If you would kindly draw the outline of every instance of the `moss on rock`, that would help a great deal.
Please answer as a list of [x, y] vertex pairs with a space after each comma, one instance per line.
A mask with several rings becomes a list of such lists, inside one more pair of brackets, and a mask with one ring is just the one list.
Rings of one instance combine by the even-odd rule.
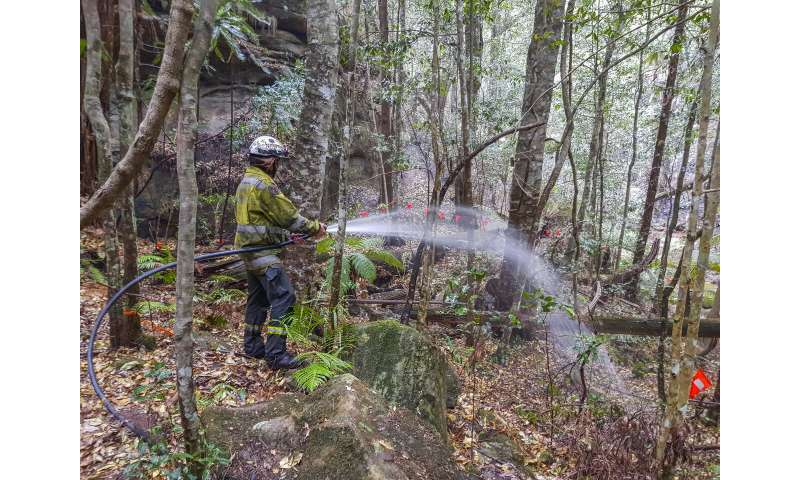
[[390, 404], [405, 407], [416, 413], [425, 420], [447, 441], [446, 404], [448, 388], [446, 379], [448, 366], [445, 356], [422, 334], [416, 330], [392, 320], [384, 320], [358, 326], [358, 343], [352, 354], [353, 374], [383, 396]]

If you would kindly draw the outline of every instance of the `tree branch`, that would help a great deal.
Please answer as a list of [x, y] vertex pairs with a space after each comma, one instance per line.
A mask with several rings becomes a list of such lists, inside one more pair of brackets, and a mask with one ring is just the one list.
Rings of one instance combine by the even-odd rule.
[[162, 63], [151, 100], [144, 118], [138, 130], [133, 143], [129, 148], [123, 159], [115, 167], [104, 183], [80, 210], [80, 229], [84, 228], [113, 206], [116, 199], [123, 193], [140, 170], [150, 154], [174, 98], [180, 87], [184, 56], [184, 47], [188, 37], [193, 11], [192, 4], [187, 0], [174, 0], [171, 5], [169, 24], [166, 37]]

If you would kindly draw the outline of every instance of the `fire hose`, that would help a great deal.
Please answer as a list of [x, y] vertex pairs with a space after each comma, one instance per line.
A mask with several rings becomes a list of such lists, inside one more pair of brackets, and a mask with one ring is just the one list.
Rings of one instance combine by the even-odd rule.
[[[88, 375], [94, 391], [103, 404], [106, 410], [124, 426], [140, 438], [147, 440], [149, 436], [147, 432], [127, 418], [115, 407], [105, 394], [97, 379], [94, 364], [94, 347], [98, 332], [102, 325], [104, 319], [108, 312], [119, 299], [132, 287], [147, 278], [160, 272], [176, 267], [177, 262], [171, 262], [141, 274], [119, 289], [108, 301], [98, 314], [91, 332], [88, 342], [87, 353]], [[202, 262], [235, 254], [256, 252], [264, 250], [281, 248], [293, 243], [298, 239], [305, 239], [310, 235], [301, 235], [279, 243], [271, 245], [250, 247], [236, 250], [228, 250], [204, 254], [194, 257], [194, 262]]]

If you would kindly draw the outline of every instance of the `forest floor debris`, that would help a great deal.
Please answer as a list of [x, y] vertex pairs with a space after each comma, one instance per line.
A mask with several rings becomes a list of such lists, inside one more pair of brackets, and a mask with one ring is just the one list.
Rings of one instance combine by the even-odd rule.
[[[620, 468], [619, 458], [601, 449], [604, 436], [630, 427], [631, 423], [619, 423], [625, 416], [623, 396], [636, 398], [649, 416], [657, 410], [655, 383], [657, 338], [614, 336], [606, 345], [628, 392], [589, 393], [579, 415], [579, 391], [563, 365], [553, 365], [552, 401], [548, 402], [548, 377], [544, 360], [544, 340], [512, 344], [505, 367], [493, 362], [492, 355], [498, 344], [497, 338], [484, 339], [482, 354], [476, 357], [463, 332], [432, 324], [428, 330], [455, 367], [463, 388], [455, 406], [447, 415], [454, 459], [461, 468], [484, 479], [574, 478], [575, 472], [586, 471], [588, 461], [608, 469]], [[179, 416], [173, 375], [172, 314], [166, 311], [143, 314], [145, 333], [156, 336], [158, 346], [152, 351], [128, 349], [109, 350], [107, 327], [102, 329], [96, 346], [96, 365], [99, 381], [114, 404], [141, 423], [160, 426], [164, 444], [159, 457], [147, 449], [107, 413], [93, 391], [86, 373], [86, 343], [94, 320], [106, 297], [106, 287], [85, 274], [81, 277], [81, 478], [126, 478], [123, 472], [150, 458], [147, 473], [153, 477], [166, 476], [169, 463], [152, 463], [167, 451], [181, 451]], [[198, 319], [195, 377], [200, 410], [210, 405], [240, 406], [266, 400], [293, 390], [289, 377], [269, 369], [263, 362], [240, 355], [243, 300], [237, 297], [198, 309], [198, 314], [222, 317], [226, 321], [219, 324]], [[718, 478], [719, 428], [702, 424], [697, 413], [689, 439], [690, 445], [712, 447], [695, 451], [680, 470], [681, 478]], [[437, 265], [434, 292], [441, 291], [448, 279], [463, 269], [461, 254], [452, 253]], [[166, 305], [173, 301], [174, 285], [146, 281], [142, 297]], [[276, 452], [270, 458], [257, 459], [279, 479], [287, 452]], [[82, 250], [100, 252], [99, 232], [82, 233]], [[634, 312], [635, 308], [612, 298], [601, 308], [619, 313]], [[718, 364], [718, 349], [707, 358], [710, 369]], [[151, 242], [140, 241], [140, 252], [153, 250]], [[197, 292], [206, 293], [213, 287], [200, 282]], [[630, 464], [630, 475], [624, 478], [642, 478]], [[407, 243], [401, 250], [412, 250], [414, 246]], [[586, 456], [594, 448], [599, 454]]]

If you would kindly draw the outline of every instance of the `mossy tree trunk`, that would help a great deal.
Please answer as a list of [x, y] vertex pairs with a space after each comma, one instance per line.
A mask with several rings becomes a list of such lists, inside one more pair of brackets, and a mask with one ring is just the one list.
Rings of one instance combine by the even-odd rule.
[[[333, 107], [335, 103], [339, 63], [339, 37], [335, 2], [331, 0], [307, 0], [308, 46], [306, 50], [306, 76], [303, 95], [303, 104], [296, 133], [294, 159], [290, 162], [285, 162], [286, 180], [290, 187], [286, 192], [304, 216], [311, 218], [319, 218], [322, 206], [323, 177], [328, 174], [324, 169], [329, 151], [329, 138], [332, 122]], [[311, 279], [315, 278], [313, 245], [294, 246], [291, 258], [285, 256], [283, 261], [294, 274], [295, 288], [300, 298], [308, 298], [311, 294]]]

